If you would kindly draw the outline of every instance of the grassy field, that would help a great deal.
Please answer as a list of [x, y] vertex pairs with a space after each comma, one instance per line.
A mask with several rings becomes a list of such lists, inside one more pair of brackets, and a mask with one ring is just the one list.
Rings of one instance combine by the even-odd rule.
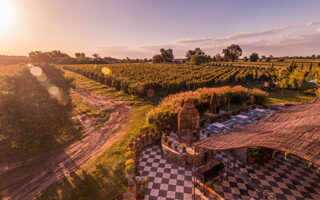
[[273, 76], [273, 72], [261, 69], [230, 67], [182, 65], [166, 64], [132, 63], [126, 63], [124, 64], [87, 65], [76, 65], [64, 66], [65, 69], [76, 72], [89, 78], [124, 91], [129, 94], [134, 94], [138, 96], [147, 97], [163, 94], [163, 96], [170, 94], [174, 94], [181, 91], [193, 90], [204, 87], [214, 87], [233, 84], [238, 84], [255, 80], [268, 80]]
[[[127, 180], [124, 174], [124, 165], [125, 159], [123, 155], [125, 154], [130, 138], [137, 136], [140, 130], [146, 123], [146, 115], [157, 103], [157, 101], [148, 101], [115, 89], [70, 71], [65, 70], [66, 77], [74, 79], [74, 84], [78, 87], [86, 89], [92, 92], [112, 97], [115, 100], [126, 100], [128, 104], [132, 105], [133, 109], [130, 113], [130, 118], [125, 122], [125, 127], [117, 137], [98, 155], [77, 170], [53, 185], [38, 198], [42, 200], [51, 199], [112, 199], [117, 194], [123, 193], [126, 189]], [[296, 90], [284, 90], [284, 97], [281, 96], [281, 89], [277, 92], [273, 93], [269, 93], [268, 103], [281, 103], [298, 101], [302, 102], [310, 100], [315, 97], [301, 94], [296, 98]], [[72, 100], [75, 106], [75, 114], [81, 115], [92, 114], [102, 114], [100, 111], [83, 102], [75, 92], [71, 93]], [[253, 83], [244, 85], [251, 88], [259, 87], [264, 83]]]
[[[282, 91], [280, 88], [278, 91], [274, 92], [268, 92], [267, 102], [265, 103], [280, 103], [299, 102], [305, 102], [310, 101], [315, 98], [315, 96], [304, 94], [302, 89], [299, 91], [299, 95], [297, 97], [297, 90], [289, 89], [284, 89], [283, 92], [283, 97], [282, 95]], [[251, 88], [260, 88], [263, 86], [264, 82], [255, 82], [251, 83], [243, 84], [244, 87]]]
[[[136, 97], [125, 94], [122, 92], [93, 81], [75, 73], [66, 71], [66, 76], [70, 78], [75, 78], [74, 83], [79, 87], [81, 87], [96, 93], [103, 94], [107, 96], [111, 96], [116, 100], [127, 100], [129, 104], [133, 106], [133, 109], [130, 114], [131, 117], [127, 120], [125, 127], [109, 145], [103, 150], [101, 154], [92, 159], [87, 163], [74, 172], [50, 187], [47, 191], [42, 194], [38, 199], [110, 199], [114, 198], [116, 194], [124, 192], [126, 189], [126, 185], [127, 181], [124, 174], [125, 161], [124, 154], [126, 152], [128, 143], [131, 138], [139, 134], [140, 128], [144, 126], [146, 122], [145, 118], [146, 118], [145, 114], [153, 107], [153, 103], [147, 101], [143, 101]], [[76, 108], [77, 112], [86, 110], [84, 105], [76, 99], [75, 103], [80, 107]], [[76, 96], [72, 95], [72, 99]]]

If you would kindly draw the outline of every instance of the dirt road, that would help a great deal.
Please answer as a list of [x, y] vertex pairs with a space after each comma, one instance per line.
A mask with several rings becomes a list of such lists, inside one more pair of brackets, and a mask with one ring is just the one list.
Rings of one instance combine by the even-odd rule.
[[[98, 95], [82, 89], [76, 89], [76, 91], [82, 98], [82, 100], [87, 102], [92, 106], [93, 106], [108, 110], [111, 114], [108, 120], [100, 127], [92, 131], [79, 141], [74, 143], [65, 149], [50, 155], [43, 156], [25, 165], [9, 171], [9, 170], [0, 175], [0, 199], [11, 200], [27, 200], [36, 198], [39, 194], [52, 184], [64, 177], [65, 175], [70, 173], [86, 162], [106, 146], [119, 131], [123, 124], [123, 120], [127, 117], [131, 107], [126, 105], [124, 101], [112, 101], [112, 99], [101, 95]], [[86, 117], [80, 120], [88, 130], [92, 128], [97, 120], [93, 117]]]

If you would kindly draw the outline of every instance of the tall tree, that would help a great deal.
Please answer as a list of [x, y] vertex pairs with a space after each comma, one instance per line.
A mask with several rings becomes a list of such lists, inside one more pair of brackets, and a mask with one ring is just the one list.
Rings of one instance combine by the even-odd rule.
[[206, 55], [192, 55], [190, 61], [191, 64], [198, 65], [204, 64], [210, 62], [210, 56]]
[[229, 46], [225, 49], [223, 49], [223, 53], [225, 58], [230, 60], [233, 61], [239, 58], [242, 54], [242, 50], [239, 45], [233, 44]]
[[160, 55], [155, 55], [154, 57], [153, 55], [152, 62], [153, 63], [163, 63], [164, 61], [163, 57]]
[[205, 51], [204, 53], [200, 48], [195, 48], [195, 50], [188, 50], [186, 53], [187, 60], [190, 61], [191, 57], [191, 56], [196, 55], [205, 55]]
[[24, 69], [13, 76], [5, 77], [0, 87], [0, 132], [9, 138], [14, 145], [14, 149], [19, 149], [28, 155], [35, 154], [43, 148], [47, 148], [58, 144], [57, 138], [71, 138], [73, 123], [71, 119], [71, 114], [72, 106], [69, 94], [71, 87], [71, 80], [67, 80], [63, 75], [61, 70], [49, 65], [45, 65], [37, 67], [32, 67], [29, 69]]
[[216, 56], [216, 61], [218, 62], [222, 61], [222, 58], [220, 54], [216, 54], [215, 58]]
[[250, 61], [252, 62], [256, 62], [259, 58], [258, 54], [256, 53], [252, 53], [250, 56]]
[[75, 57], [78, 58], [85, 58], [85, 53], [75, 53]]
[[99, 54], [96, 53], [92, 55], [94, 57], [92, 58], [99, 59], [100, 58]]
[[168, 63], [172, 62], [174, 58], [173, 51], [173, 50], [169, 48], [170, 49], [167, 49], [161, 48], [160, 51], [162, 57], [164, 61], [164, 62]]

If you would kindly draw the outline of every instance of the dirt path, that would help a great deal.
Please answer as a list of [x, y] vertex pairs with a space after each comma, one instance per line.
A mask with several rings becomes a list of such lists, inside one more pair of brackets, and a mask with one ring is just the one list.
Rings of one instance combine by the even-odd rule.
[[[112, 101], [112, 99], [104, 96], [95, 94], [85, 90], [77, 89], [76, 91], [82, 98], [82, 100], [87, 102], [93, 106], [108, 110], [111, 114], [108, 120], [100, 127], [91, 132], [85, 137], [71, 145], [62, 151], [45, 157], [42, 157], [24, 166], [18, 167], [17, 169], [8, 171], [0, 175], [0, 199], [5, 199], [26, 200], [35, 198], [48, 187], [76, 169], [95, 155], [101, 150], [120, 132], [119, 129], [122, 128], [123, 121], [127, 116], [132, 107], [126, 105], [124, 101]], [[95, 118], [88, 117], [81, 120], [87, 128], [91, 127], [96, 120]]]

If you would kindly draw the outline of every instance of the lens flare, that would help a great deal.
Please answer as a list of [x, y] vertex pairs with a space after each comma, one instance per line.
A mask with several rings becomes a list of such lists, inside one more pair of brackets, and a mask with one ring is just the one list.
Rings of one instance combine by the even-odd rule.
[[141, 84], [137, 84], [135, 88], [135, 90], [139, 92], [140, 94], [144, 89], [144, 88]]
[[47, 80], [47, 76], [43, 73], [39, 76], [37, 76], [38, 81], [43, 82], [45, 82]]
[[48, 91], [50, 94], [54, 96], [58, 96], [60, 92], [58, 87], [54, 86], [53, 86], [49, 88]]
[[147, 92], [147, 96], [150, 97], [154, 97], [155, 95], [155, 91], [152, 89], [148, 89]]
[[38, 77], [42, 75], [43, 73], [42, 69], [39, 67], [32, 67], [30, 70], [31, 74], [34, 76]]
[[111, 74], [111, 70], [107, 67], [103, 67], [101, 70], [103, 74], [107, 75]]

